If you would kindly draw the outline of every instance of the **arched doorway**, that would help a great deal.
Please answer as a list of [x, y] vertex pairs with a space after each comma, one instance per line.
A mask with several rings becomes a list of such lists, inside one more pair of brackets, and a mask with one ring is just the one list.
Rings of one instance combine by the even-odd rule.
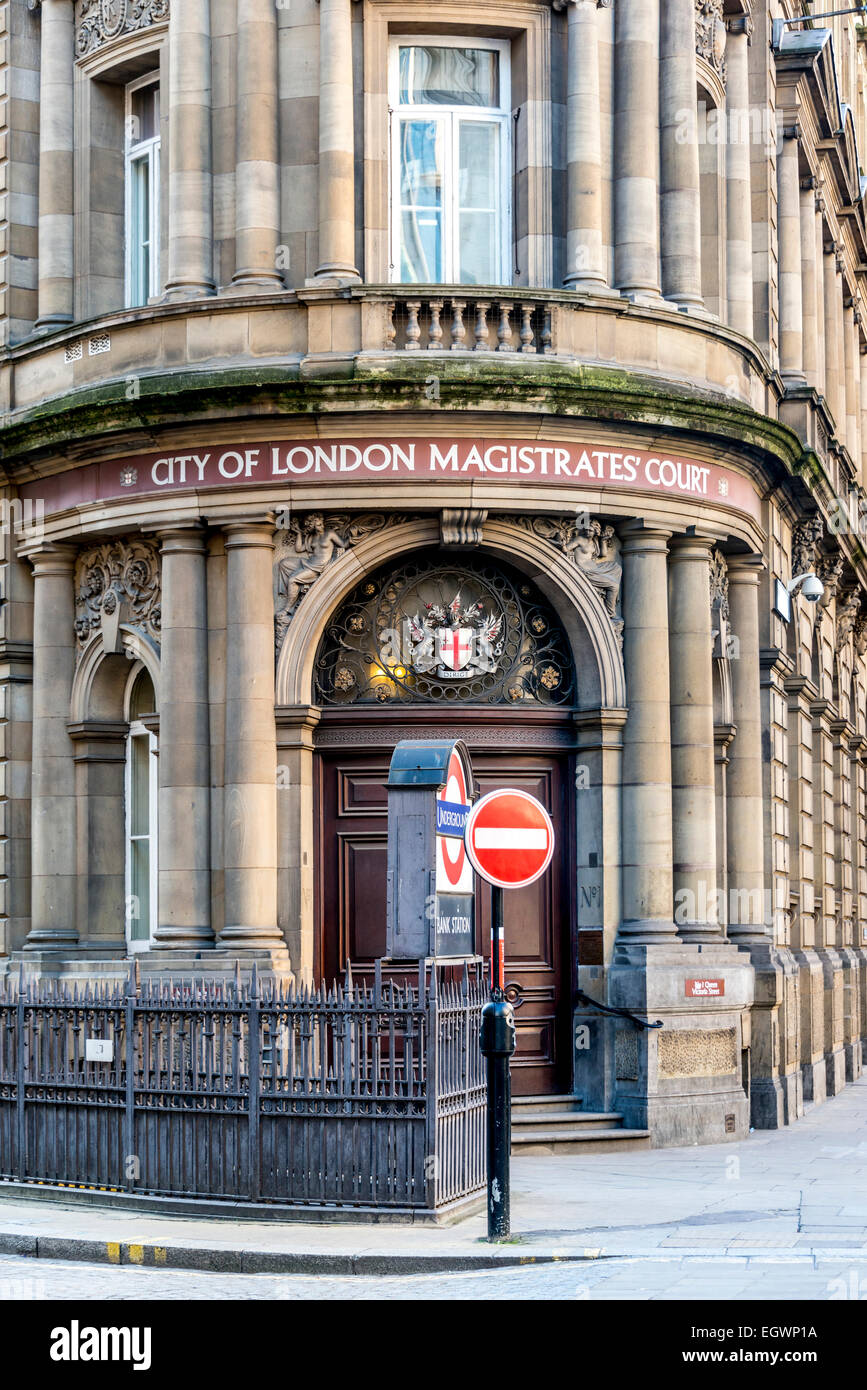
[[[571, 1016], [574, 907], [573, 739], [576, 675], [569, 641], [556, 612], [532, 581], [503, 562], [481, 554], [452, 561], [440, 551], [418, 551], [367, 575], [338, 607], [322, 633], [314, 665], [314, 699], [323, 711], [316, 735], [314, 788], [316, 847], [314, 974], [327, 982], [346, 970], [363, 971], [385, 952], [387, 801], [385, 783], [393, 746], [403, 737], [461, 737], [468, 743], [481, 792], [507, 785], [522, 787], [545, 803], [555, 822], [560, 849], [553, 871], [525, 890], [507, 895], [505, 920], [507, 977], [520, 985], [524, 1002], [517, 1014], [518, 1045], [512, 1076], [517, 1095], [549, 1093], [571, 1089]], [[481, 955], [489, 949], [490, 889], [479, 884], [476, 947]]]

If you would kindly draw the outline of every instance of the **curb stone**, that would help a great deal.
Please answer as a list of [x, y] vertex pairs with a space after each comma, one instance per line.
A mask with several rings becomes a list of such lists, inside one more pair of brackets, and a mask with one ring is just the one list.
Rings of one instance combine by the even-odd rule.
[[813, 1267], [842, 1260], [860, 1263], [867, 1260], [867, 1252], [856, 1252], [849, 1248], [783, 1252], [776, 1248], [757, 1247], [733, 1249], [724, 1245], [714, 1251], [702, 1246], [677, 1250], [585, 1248], [574, 1252], [414, 1254], [363, 1254], [271, 1251], [171, 1245], [31, 1235], [0, 1231], [0, 1255], [94, 1264], [201, 1271], [214, 1273], [348, 1277], [399, 1277], [405, 1275], [445, 1274], [560, 1264], [585, 1265], [604, 1262], [678, 1263], [689, 1261], [737, 1264], [770, 1263], [796, 1264]]
[[117, 1265], [135, 1265], [146, 1268], [171, 1268], [223, 1273], [352, 1276], [443, 1273], [558, 1263], [577, 1263], [596, 1258], [596, 1253], [532, 1254], [394, 1254], [301, 1253], [152, 1244], [45, 1236], [29, 1236], [16, 1232], [0, 1232], [0, 1254], [64, 1261]]

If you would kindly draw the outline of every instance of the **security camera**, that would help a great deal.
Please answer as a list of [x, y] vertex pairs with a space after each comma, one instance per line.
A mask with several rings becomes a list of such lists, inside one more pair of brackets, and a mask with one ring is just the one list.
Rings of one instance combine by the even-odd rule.
[[794, 595], [800, 590], [806, 600], [811, 603], [817, 603], [822, 597], [824, 593], [824, 584], [814, 573], [807, 573], [794, 577], [787, 586], [790, 594]]

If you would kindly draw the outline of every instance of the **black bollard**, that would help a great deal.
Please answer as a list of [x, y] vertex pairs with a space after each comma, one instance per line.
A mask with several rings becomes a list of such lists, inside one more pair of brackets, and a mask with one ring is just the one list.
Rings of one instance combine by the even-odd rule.
[[502, 1240], [510, 1235], [510, 1206], [509, 1183], [511, 1124], [510, 1059], [515, 1050], [516, 1040], [513, 1007], [508, 1001], [501, 997], [487, 1003], [482, 1012], [480, 1035], [480, 1050], [487, 1060], [487, 1224], [489, 1241]]

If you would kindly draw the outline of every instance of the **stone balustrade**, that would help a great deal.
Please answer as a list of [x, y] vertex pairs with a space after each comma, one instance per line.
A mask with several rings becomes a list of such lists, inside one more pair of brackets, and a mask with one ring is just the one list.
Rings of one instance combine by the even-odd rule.
[[462, 294], [447, 295], [438, 290], [431, 294], [417, 297], [410, 292], [389, 302], [382, 349], [475, 352], [518, 353], [526, 355], [549, 355], [555, 352], [552, 329], [553, 307], [536, 299], [505, 297], [493, 290], [484, 297], [475, 298]]

